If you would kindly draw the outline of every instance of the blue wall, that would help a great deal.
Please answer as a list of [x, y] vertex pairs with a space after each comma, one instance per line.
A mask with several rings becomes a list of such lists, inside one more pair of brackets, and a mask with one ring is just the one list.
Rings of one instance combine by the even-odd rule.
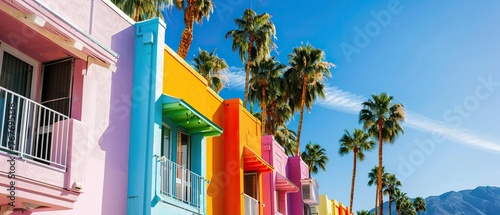
[[127, 214], [134, 215], [147, 215], [151, 214], [151, 204], [153, 196], [152, 189], [154, 179], [152, 178], [153, 162], [153, 144], [161, 139], [161, 107], [155, 104], [162, 94], [163, 72], [163, 57], [164, 51], [163, 44], [165, 31], [166, 27], [164, 22], [157, 18], [135, 24], [136, 29], [134, 51], [134, 70], [134, 76], [132, 88], [132, 99], [131, 122], [128, 174]]
[[[174, 199], [162, 198], [159, 194], [160, 174], [157, 172], [159, 165], [156, 155], [161, 155], [162, 105], [165, 99], [163, 95], [163, 81], [164, 37], [166, 26], [162, 20], [156, 18], [135, 24], [136, 30], [134, 49], [134, 76], [132, 94], [132, 100], [130, 142], [128, 170], [129, 172], [128, 179], [127, 214], [134, 215], [166, 214], [187, 215], [195, 214], [196, 209]], [[205, 163], [205, 142], [201, 133], [199, 134], [191, 134], [191, 170], [202, 177], [206, 176]], [[177, 160], [175, 153], [176, 149], [178, 127], [170, 121], [164, 120], [172, 128], [172, 142], [170, 152], [172, 152], [171, 160]], [[205, 198], [201, 204], [201, 214], [205, 214]], [[203, 186], [203, 194], [205, 197], [205, 186]], [[189, 208], [194, 211], [184, 209]]]

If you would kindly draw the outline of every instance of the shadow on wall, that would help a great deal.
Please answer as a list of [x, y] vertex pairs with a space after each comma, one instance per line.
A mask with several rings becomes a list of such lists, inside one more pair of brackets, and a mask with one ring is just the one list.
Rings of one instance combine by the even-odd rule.
[[106, 129], [98, 141], [101, 149], [105, 152], [104, 180], [103, 185], [102, 208], [101, 214], [126, 214], [127, 197], [128, 158], [129, 142], [131, 101], [133, 74], [133, 65], [134, 59], [133, 50], [135, 27], [131, 26], [112, 36], [111, 45], [111, 49], [120, 54], [117, 64], [117, 68], [116, 72], [112, 73], [111, 82], [111, 90], [109, 110], [109, 123]]

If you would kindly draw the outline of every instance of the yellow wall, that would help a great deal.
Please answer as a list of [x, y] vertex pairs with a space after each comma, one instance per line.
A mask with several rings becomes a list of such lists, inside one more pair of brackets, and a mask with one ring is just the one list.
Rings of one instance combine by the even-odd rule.
[[[163, 93], [174, 97], [181, 98], [210, 120], [221, 127], [223, 126], [224, 111], [221, 105], [224, 100], [208, 86], [206, 80], [180, 57], [169, 47], [165, 45], [164, 52], [164, 66]], [[223, 138], [223, 134], [219, 137], [212, 137], [206, 138], [206, 178], [211, 181], [213, 176], [224, 171], [224, 161], [223, 150], [224, 145]], [[207, 214], [218, 214], [216, 208], [223, 208], [223, 192], [218, 192], [211, 190], [207, 190], [208, 195], [206, 204], [207, 208]], [[221, 205], [214, 205], [214, 202], [218, 202]], [[214, 201], [214, 199], [221, 199], [218, 201]]]
[[[320, 200], [318, 207], [317, 205], [316, 207], [318, 211], [319, 215], [348, 215], [347, 211], [347, 207], [345, 206], [341, 203], [333, 199], [328, 199], [328, 196], [325, 194], [320, 194], [319, 198]], [[339, 208], [341, 208], [342, 209], [340, 213], [339, 212]]]
[[332, 204], [330, 204], [330, 201], [325, 194], [321, 194], [319, 197], [320, 202], [318, 208], [319, 206], [319, 215], [333, 215], [332, 212]]

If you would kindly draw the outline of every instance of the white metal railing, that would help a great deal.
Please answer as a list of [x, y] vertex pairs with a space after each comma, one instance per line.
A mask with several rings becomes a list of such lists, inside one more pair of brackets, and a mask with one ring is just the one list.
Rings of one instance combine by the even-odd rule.
[[244, 195], [244, 208], [245, 206], [244, 213], [246, 215], [258, 215], [259, 213], [259, 204], [257, 200], [251, 197], [246, 194], [242, 194]]
[[160, 179], [161, 177], [160, 186], [160, 193], [165, 196], [178, 200], [195, 207], [199, 209], [203, 203], [204, 193], [204, 184], [205, 180], [199, 175], [190, 171], [189, 169], [174, 162], [167, 159], [164, 161], [160, 162]]
[[36, 161], [56, 168], [65, 170], [66, 166], [68, 145], [69, 127], [69, 117], [55, 111], [18, 94], [17, 94], [0, 86], [0, 151], [5, 152]]

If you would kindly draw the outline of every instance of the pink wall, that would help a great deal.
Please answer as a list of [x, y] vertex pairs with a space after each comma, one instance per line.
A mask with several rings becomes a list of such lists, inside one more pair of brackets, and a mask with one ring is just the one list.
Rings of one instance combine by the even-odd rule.
[[[306, 164], [302, 160], [300, 156], [295, 156], [293, 157], [289, 157], [287, 168], [288, 169], [288, 173], [287, 177], [295, 184], [300, 187], [301, 185], [300, 180], [308, 178], [308, 168]], [[303, 207], [302, 192], [300, 188], [299, 191], [295, 193], [289, 193], [289, 199], [288, 209], [289, 215], [303, 215]]]
[[[134, 29], [133, 22], [107, 0], [72, 1], [62, 0], [37, 0], [41, 3], [46, 5], [54, 13], [40, 14], [39, 11], [47, 11], [35, 1], [20, 0], [13, 2], [8, 2], [18, 8], [28, 8], [28, 13], [38, 14], [44, 17], [54, 17], [59, 16], [75, 25], [79, 29], [88, 33], [95, 39], [119, 55], [118, 60], [109, 58], [110, 54], [92, 42], [92, 47], [85, 48], [100, 50], [105, 58], [114, 60], [117, 68], [115, 72], [103, 67], [76, 60], [74, 75], [73, 109], [71, 134], [68, 158], [68, 172], [56, 170], [28, 161], [20, 161], [16, 163], [19, 174], [27, 178], [19, 177], [17, 187], [19, 191], [19, 199], [30, 191], [38, 191], [37, 195], [30, 194], [29, 198], [55, 203], [50, 209], [33, 209], [30, 214], [47, 214], [53, 215], [64, 214], [126, 214], [127, 173], [128, 149], [129, 145], [130, 105], [132, 90]], [[79, 182], [83, 184], [83, 189], [81, 193], [61, 191], [71, 186], [73, 182]], [[50, 20], [58, 26], [68, 26], [63, 19]], [[60, 31], [76, 33], [76, 29], [70, 28]], [[0, 175], [2, 179], [0, 186], [8, 186], [4, 182], [4, 175]], [[64, 210], [51, 210], [58, 207], [73, 208]], [[8, 168], [3, 166], [7, 162], [0, 162], [2, 170]], [[13, 212], [12, 215], [29, 213]], [[0, 159], [8, 159], [1, 155]], [[7, 0], [0, 0], [4, 4]]]
[[[274, 140], [272, 135], [262, 136], [262, 155], [265, 160], [273, 166], [274, 170], [272, 173], [267, 173], [263, 175], [263, 182], [264, 202], [266, 206], [264, 209], [264, 215], [274, 215], [277, 210], [283, 214], [288, 214], [288, 205], [292, 203], [288, 199], [288, 193], [292, 193], [285, 191], [278, 191], [279, 201], [279, 205], [275, 205], [275, 198], [276, 182], [277, 174], [286, 177], [290, 174], [288, 167], [289, 158], [284, 149]], [[300, 186], [300, 182], [299, 184], [295, 184], [296, 186]]]

